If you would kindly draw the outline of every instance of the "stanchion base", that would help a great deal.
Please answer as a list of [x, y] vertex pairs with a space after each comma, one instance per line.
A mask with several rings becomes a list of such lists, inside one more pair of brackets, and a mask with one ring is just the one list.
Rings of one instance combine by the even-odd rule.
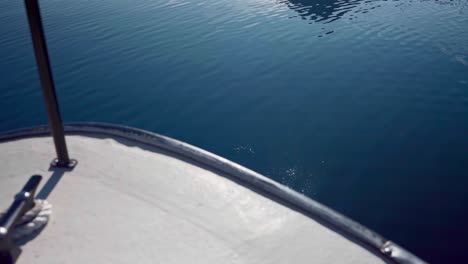
[[78, 161], [74, 159], [71, 159], [67, 162], [60, 161], [58, 158], [55, 158], [51, 163], [50, 165], [53, 167], [64, 168], [72, 169], [77, 165]]

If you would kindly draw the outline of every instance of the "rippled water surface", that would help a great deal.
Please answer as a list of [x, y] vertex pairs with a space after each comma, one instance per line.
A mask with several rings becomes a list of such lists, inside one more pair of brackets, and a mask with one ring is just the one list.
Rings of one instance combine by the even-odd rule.
[[[74, 1], [42, 0], [44, 22], [61, 106], [65, 121], [102, 121], [128, 125], [165, 134], [201, 147], [245, 165], [334, 208], [408, 248], [421, 257], [434, 263], [468, 263], [465, 237], [468, 231], [468, 0], [410, 0], [406, 1], [314, 0], [83, 0]], [[0, 4], [0, 131], [47, 123], [22, 1], [4, 0]]]

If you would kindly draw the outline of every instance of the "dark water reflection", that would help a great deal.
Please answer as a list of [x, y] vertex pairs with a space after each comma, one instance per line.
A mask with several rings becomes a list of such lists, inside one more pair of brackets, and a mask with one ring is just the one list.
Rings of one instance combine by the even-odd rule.
[[467, 8], [468, 2], [464, 0], [411, 0], [407, 1], [395, 0], [321, 0], [286, 0], [281, 2], [283, 2], [291, 9], [297, 12], [299, 17], [305, 20], [309, 20], [313, 22], [317, 22], [325, 24], [331, 23], [342, 18], [347, 14], [350, 15], [346, 18], [350, 21], [358, 17], [359, 14], [364, 14], [382, 6], [381, 3], [390, 2], [394, 3], [394, 7], [398, 7], [403, 8], [411, 4], [416, 1], [432, 1], [441, 5], [450, 5], [458, 7], [461, 12], [463, 9]]
[[[335, 21], [343, 17], [347, 13], [351, 11], [363, 2], [363, 0], [340, 0], [336, 1], [332, 0], [289, 0], [285, 2], [291, 9], [297, 11], [300, 18], [307, 20], [311, 20], [315, 22], [330, 23]], [[361, 12], [368, 12], [365, 10]], [[370, 0], [365, 2], [371, 2]]]

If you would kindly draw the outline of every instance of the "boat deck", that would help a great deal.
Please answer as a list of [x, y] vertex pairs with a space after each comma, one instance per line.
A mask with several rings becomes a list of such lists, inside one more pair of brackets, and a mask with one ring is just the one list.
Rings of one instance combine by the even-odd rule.
[[[6, 209], [14, 195], [33, 173], [45, 176], [37, 194], [38, 198], [47, 199], [53, 206], [51, 219], [40, 235], [23, 246], [17, 263], [282, 263], [385, 263], [385, 260], [360, 243], [318, 220], [255, 188], [218, 168], [210, 167], [190, 157], [127, 138], [90, 132], [76, 132], [66, 137], [71, 157], [80, 161], [73, 170], [50, 168], [49, 163], [55, 154], [52, 139], [45, 136], [37, 136], [6, 141], [0, 144], [0, 207]], [[186, 148], [184, 144], [176, 144], [176, 148]], [[246, 169], [236, 164], [238, 170]]]

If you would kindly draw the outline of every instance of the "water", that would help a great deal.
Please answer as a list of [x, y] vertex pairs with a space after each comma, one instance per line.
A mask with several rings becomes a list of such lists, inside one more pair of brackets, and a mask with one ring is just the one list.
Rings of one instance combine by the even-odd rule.
[[[158, 132], [201, 147], [258, 171], [347, 215], [406, 247], [424, 259], [434, 263], [457, 263], [468, 262], [465, 238], [468, 234], [467, 179], [468, 167], [468, 0], [363, 1], [359, 0], [126, 0], [76, 1], [42, 0], [43, 17], [64, 121], [98, 121], [122, 124]], [[0, 4], [0, 106], [0, 131], [47, 123], [22, 1], [4, 0]]]

